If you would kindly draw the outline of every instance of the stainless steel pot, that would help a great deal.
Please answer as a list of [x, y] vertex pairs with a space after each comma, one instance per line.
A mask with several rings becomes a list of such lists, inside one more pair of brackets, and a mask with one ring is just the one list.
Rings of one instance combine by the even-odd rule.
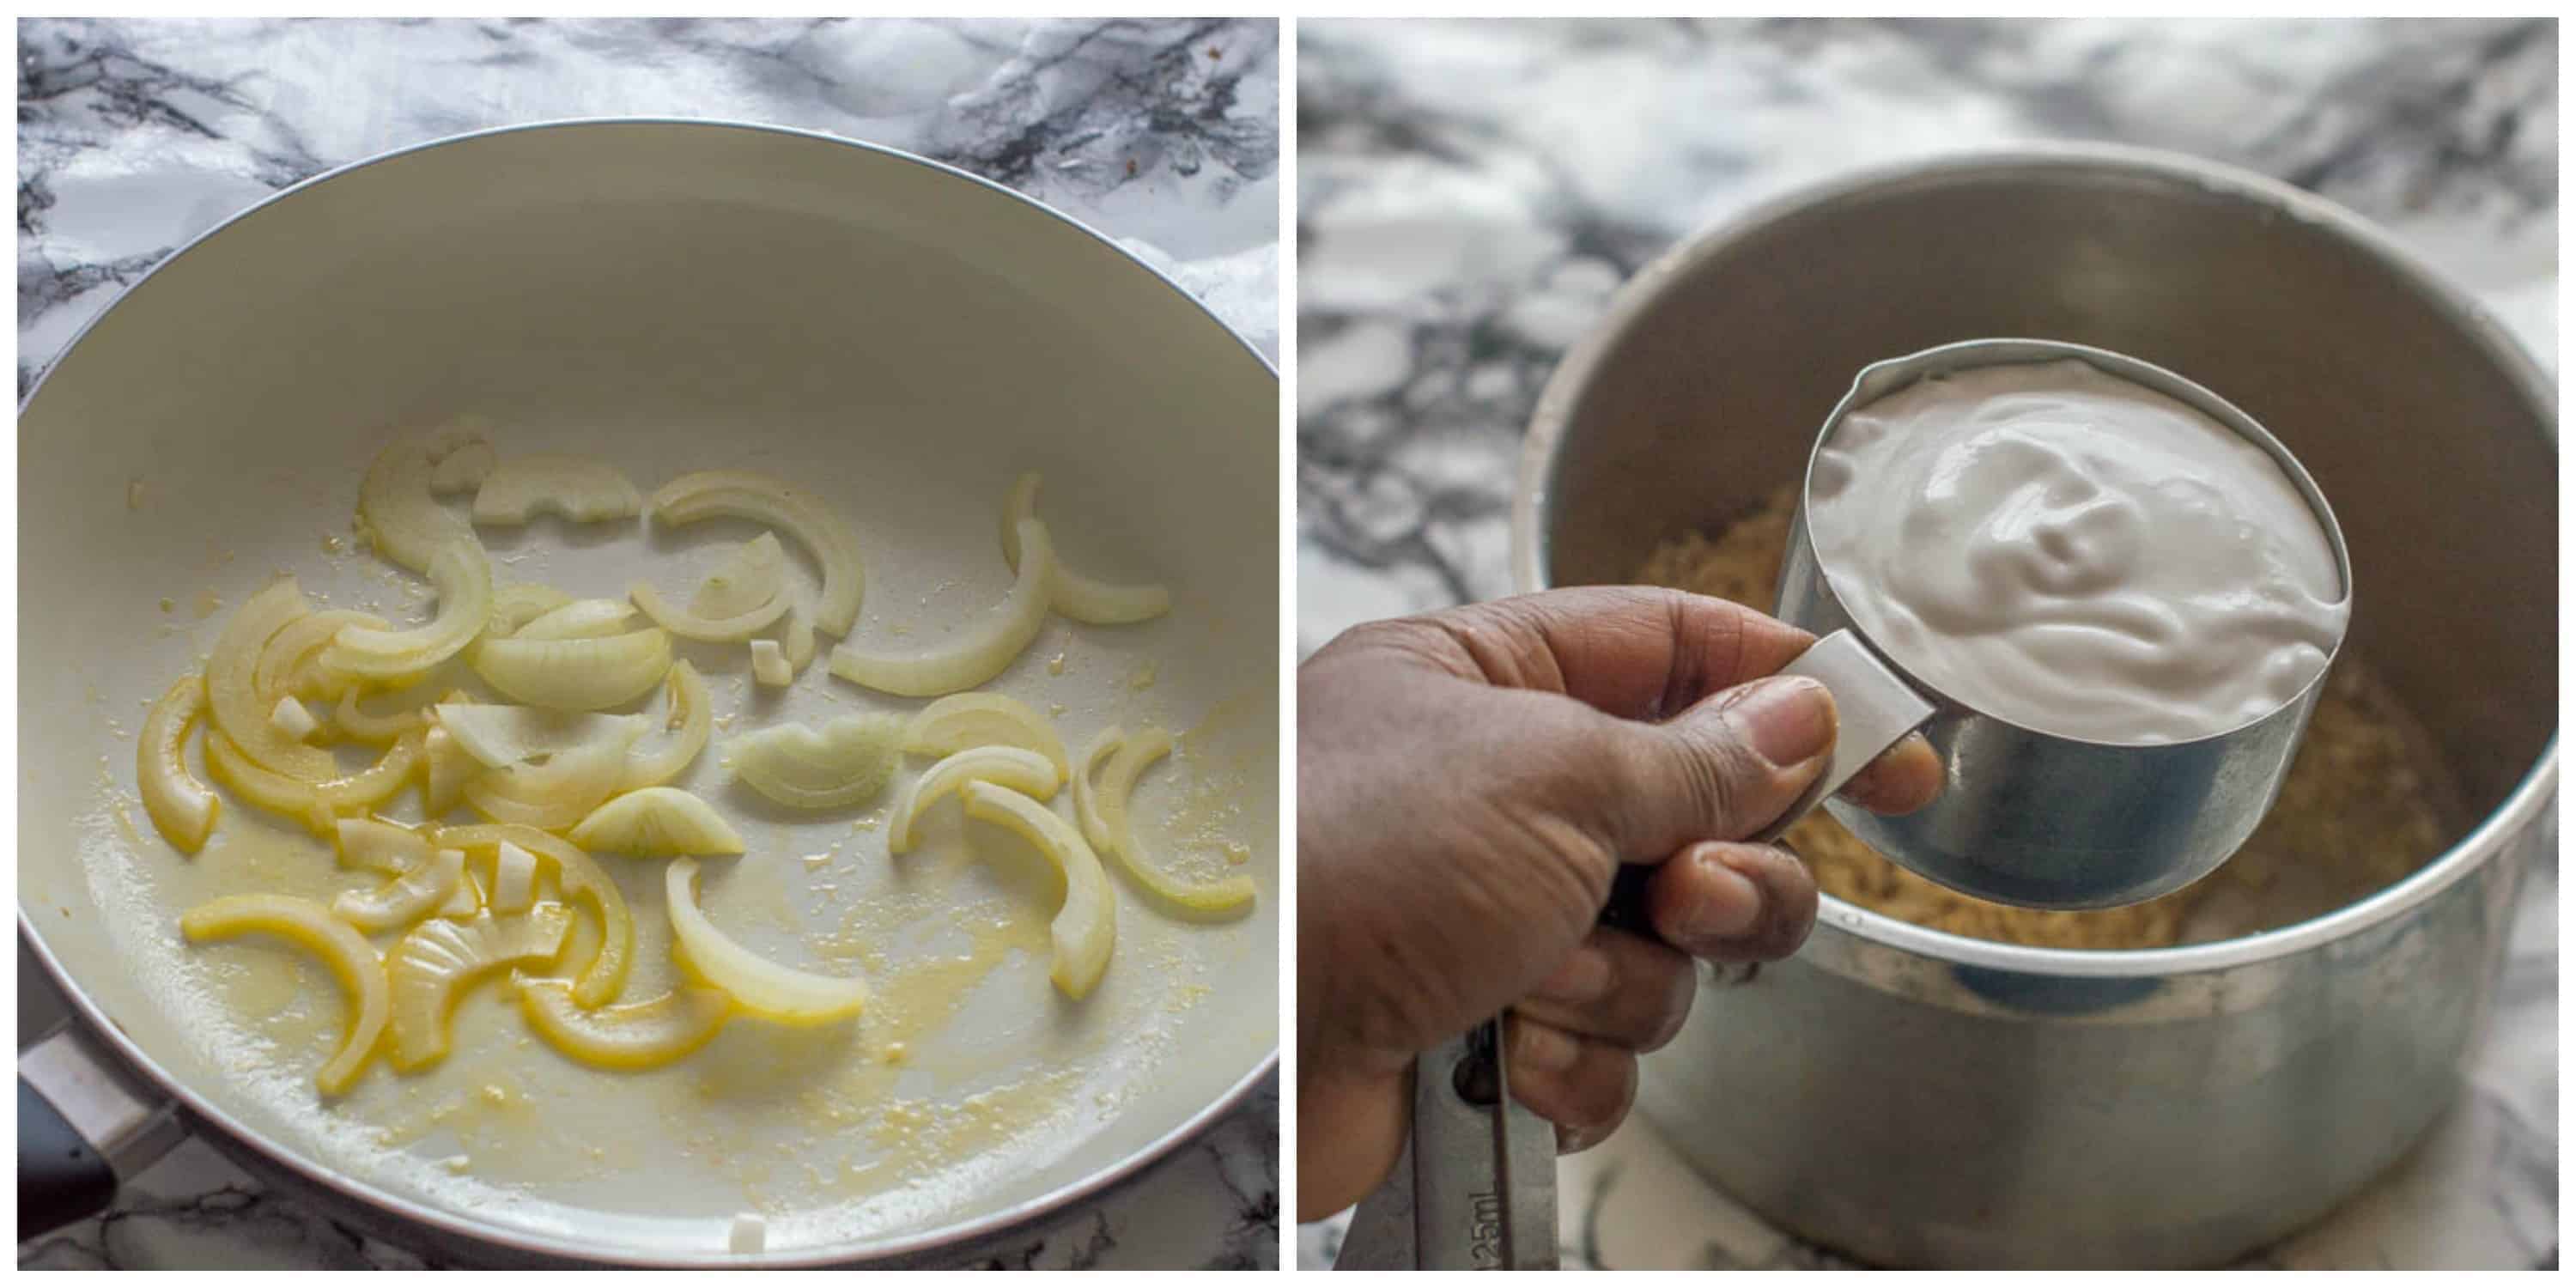
[[2460, 1091], [2464, 1059], [2485, 1026], [2522, 870], [2554, 841], [2557, 535], [2554, 385], [2494, 323], [2353, 214], [2260, 176], [2165, 154], [2086, 146], [1967, 156], [1867, 173], [1791, 196], [1688, 243], [1640, 275], [1553, 378], [1532, 421], [1514, 517], [1514, 572], [1522, 588], [1626, 581], [1658, 539], [1727, 518], [1797, 475], [1814, 431], [1855, 370], [1885, 356], [1990, 334], [2048, 337], [2130, 353], [2220, 390], [2274, 432], [2336, 502], [2358, 578], [2350, 648], [2369, 659], [2426, 721], [2471, 810], [2454, 847], [2401, 883], [2329, 914], [2244, 938], [2138, 953], [2044, 950], [1972, 940], [1913, 926], [1828, 898], [1807, 947], [1745, 986], [1708, 985], [1680, 1039], [1645, 1065], [1642, 1109], [1701, 1170], [1780, 1224], [1876, 1263], [1972, 1267], [2209, 1265], [2278, 1238], [2321, 1216], [2400, 1156]]

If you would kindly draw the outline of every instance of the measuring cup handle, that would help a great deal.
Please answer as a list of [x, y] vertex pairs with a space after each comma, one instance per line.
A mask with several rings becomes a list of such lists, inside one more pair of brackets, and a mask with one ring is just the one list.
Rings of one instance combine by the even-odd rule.
[[1901, 678], [1847, 628], [1825, 636], [1780, 672], [1819, 680], [1834, 698], [1838, 717], [1837, 737], [1826, 769], [1781, 817], [1750, 839], [1762, 843], [1774, 842], [1827, 797], [1840, 790], [1881, 755], [1930, 719], [1936, 708]]
[[[1763, 844], [1776, 841], [1826, 797], [1843, 788], [1869, 764], [1932, 717], [1936, 709], [1849, 630], [1838, 630], [1818, 641], [1779, 672], [1816, 679], [1834, 696], [1838, 715], [1837, 738], [1826, 769], [1779, 818], [1747, 839]], [[1645, 904], [1645, 889], [1653, 867], [1628, 863], [1617, 873], [1602, 923], [1651, 935]]]

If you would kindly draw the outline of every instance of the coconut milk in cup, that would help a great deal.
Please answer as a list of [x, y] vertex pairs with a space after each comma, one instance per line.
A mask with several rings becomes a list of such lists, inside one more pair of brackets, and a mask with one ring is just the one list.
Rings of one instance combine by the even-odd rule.
[[1867, 367], [1817, 436], [1782, 576], [1779, 616], [1818, 634], [1824, 681], [1845, 710], [1845, 736], [1819, 797], [1895, 741], [1913, 698], [1949, 779], [1940, 798], [1918, 814], [1888, 819], [1828, 799], [1825, 806], [1863, 841], [1916, 874], [1979, 898], [2040, 908], [2106, 907], [2157, 897], [2205, 875], [2235, 851], [2269, 808], [2351, 616], [2350, 567], [2339, 527], [2312, 479], [2267, 431], [2220, 397], [2162, 368], [2107, 351], [2048, 341], [1979, 339]]

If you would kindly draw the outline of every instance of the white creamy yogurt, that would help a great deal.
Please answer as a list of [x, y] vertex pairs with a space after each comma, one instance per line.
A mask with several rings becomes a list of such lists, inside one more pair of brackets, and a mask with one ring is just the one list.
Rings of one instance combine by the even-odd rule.
[[1921, 381], [1846, 414], [1816, 458], [1808, 493], [1808, 524], [1821, 567], [1856, 623], [1897, 664], [1969, 707], [2042, 732], [2120, 745], [2183, 741], [2229, 731], [2287, 702], [2323, 670], [2348, 621], [2349, 600], [2324, 528], [2296, 485], [2269, 454], [2194, 407], [2074, 360], [1977, 368]]

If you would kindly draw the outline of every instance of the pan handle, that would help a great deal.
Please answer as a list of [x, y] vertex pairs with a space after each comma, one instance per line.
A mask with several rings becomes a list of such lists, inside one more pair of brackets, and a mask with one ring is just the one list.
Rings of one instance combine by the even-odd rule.
[[173, 1101], [126, 1067], [76, 1021], [22, 1050], [19, 1060], [18, 1216], [21, 1241], [104, 1211], [114, 1199], [119, 1182], [134, 1177], [162, 1157], [187, 1134]]

